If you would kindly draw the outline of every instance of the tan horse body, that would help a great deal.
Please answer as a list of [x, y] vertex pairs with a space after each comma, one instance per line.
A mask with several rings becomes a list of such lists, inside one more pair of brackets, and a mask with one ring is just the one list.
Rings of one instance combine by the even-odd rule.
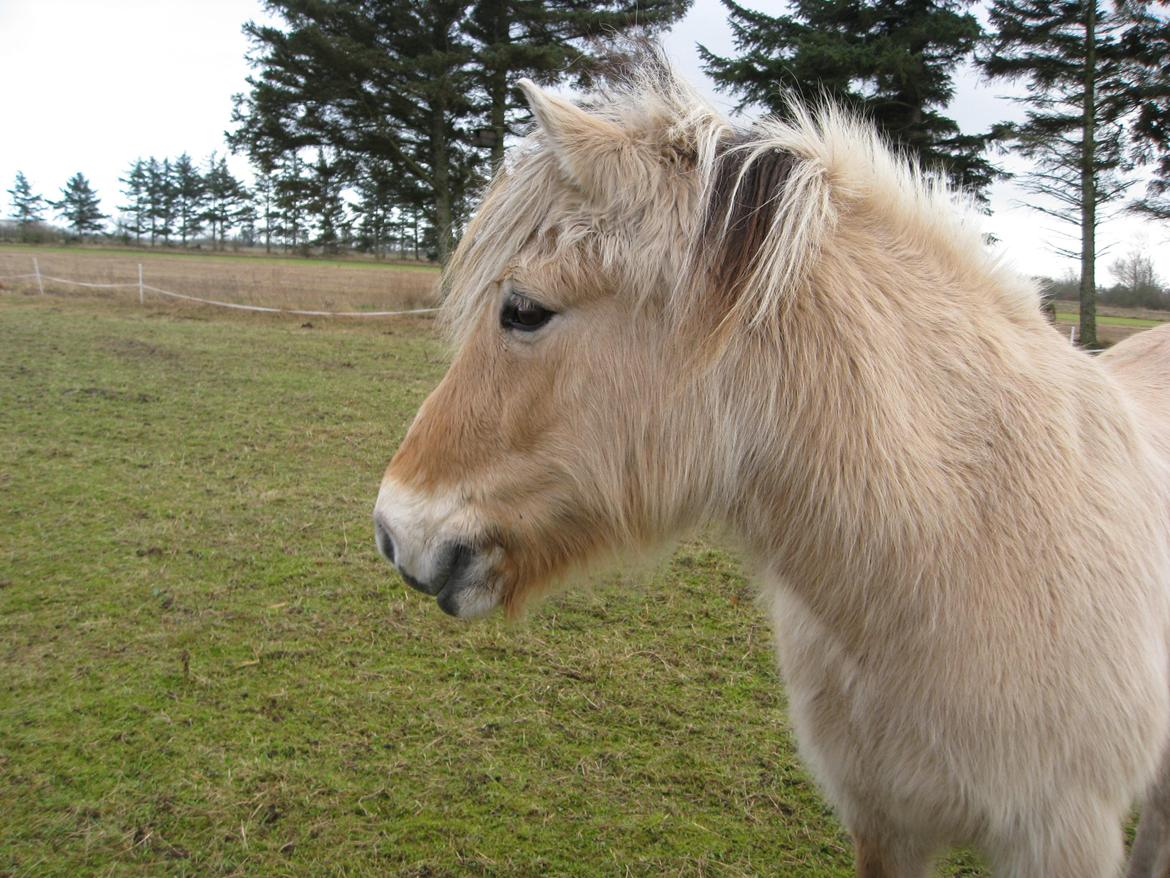
[[[957, 843], [978, 846], [1000, 876], [1116, 876], [1123, 860], [1121, 821], [1154, 779], [1170, 731], [1170, 329], [1150, 331], [1096, 359], [1074, 349], [1044, 322], [1032, 287], [992, 263], [943, 188], [900, 163], [867, 129], [831, 111], [738, 134], [669, 72], [653, 66], [585, 110], [526, 86], [539, 127], [496, 177], [447, 274], [448, 306], [458, 350], [448, 374], [423, 407], [387, 472], [374, 514], [379, 545], [412, 585], [436, 596], [445, 611], [470, 618], [502, 605], [511, 610], [567, 570], [614, 549], [655, 545], [708, 522], [723, 525], [741, 543], [770, 607], [800, 750], [856, 841], [859, 875], [921, 876], [937, 853]], [[1132, 867], [1143, 876], [1158, 862], [1167, 827], [1151, 816]]]

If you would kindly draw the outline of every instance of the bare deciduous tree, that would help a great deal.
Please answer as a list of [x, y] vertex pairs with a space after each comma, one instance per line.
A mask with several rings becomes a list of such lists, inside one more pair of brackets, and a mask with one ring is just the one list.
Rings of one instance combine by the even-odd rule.
[[1118, 284], [1134, 292], [1140, 292], [1160, 290], [1161, 285], [1156, 273], [1151, 255], [1139, 246], [1132, 249], [1124, 256], [1115, 260], [1110, 268]]

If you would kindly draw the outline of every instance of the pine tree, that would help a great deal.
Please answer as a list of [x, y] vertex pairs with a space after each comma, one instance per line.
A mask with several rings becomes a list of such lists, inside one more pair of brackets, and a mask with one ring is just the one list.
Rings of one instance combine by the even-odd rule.
[[186, 247], [189, 239], [195, 238], [203, 228], [205, 187], [203, 178], [187, 153], [183, 153], [176, 160], [173, 167], [173, 183], [178, 231], [182, 246]]
[[277, 157], [294, 149], [322, 147], [354, 168], [368, 161], [391, 167], [403, 186], [423, 188], [428, 194], [422, 204], [439, 259], [445, 261], [470, 206], [470, 196], [490, 169], [481, 148], [488, 145], [497, 161], [502, 152], [510, 114], [520, 104], [513, 81], [524, 73], [552, 81], [571, 63], [583, 73], [588, 55], [584, 40], [608, 30], [621, 30], [637, 20], [654, 28], [681, 15], [691, 0], [479, 0], [432, 0], [426, 3], [367, 3], [360, 0], [270, 0], [268, 9], [284, 20], [281, 28], [251, 22], [244, 28], [251, 41], [250, 61], [255, 69], [247, 95], [237, 96], [230, 142], [234, 149], [246, 151], [257, 167], [271, 167]]
[[124, 185], [122, 192], [128, 202], [116, 208], [125, 215], [124, 226], [128, 234], [133, 234], [136, 244], [141, 244], [142, 233], [148, 228], [149, 210], [147, 167], [140, 157], [132, 163], [125, 177], [118, 178]]
[[11, 216], [20, 226], [23, 239], [29, 226], [44, 221], [45, 201], [43, 197], [33, 193], [31, 185], [23, 173], [18, 171], [15, 178], [14, 187], [6, 191], [11, 196], [12, 212]]
[[101, 213], [99, 198], [84, 175], [79, 172], [72, 176], [62, 190], [62, 199], [49, 203], [75, 232], [80, 240], [88, 232], [100, 232], [103, 227], [103, 222], [107, 217]]
[[249, 248], [255, 246], [257, 231], [256, 226], [257, 214], [251, 193], [246, 191], [244, 199], [241, 203], [235, 217], [235, 225], [238, 229], [237, 240], [241, 246]]
[[1131, 206], [1138, 212], [1157, 219], [1170, 220], [1170, 74], [1170, 18], [1166, 14], [1166, 0], [1159, 15], [1147, 7], [1131, 8], [1132, 24], [1121, 39], [1121, 48], [1131, 99], [1138, 109], [1130, 127], [1134, 157], [1139, 163], [1153, 166], [1154, 176], [1147, 186], [1145, 193]]
[[279, 220], [276, 231], [288, 249], [295, 251], [307, 247], [305, 239], [306, 218], [308, 201], [311, 196], [311, 184], [304, 174], [303, 164], [296, 151], [292, 151], [279, 163], [275, 186], [275, 203], [279, 211]]
[[205, 207], [203, 217], [210, 227], [213, 248], [224, 249], [228, 230], [240, 222], [249, 210], [249, 197], [246, 187], [230, 172], [224, 157], [217, 157], [213, 152], [208, 161], [208, 169], [203, 179], [205, 198]]
[[466, 186], [475, 162], [462, 122], [471, 111], [472, 82], [466, 73], [472, 51], [460, 30], [465, 4], [446, 0], [424, 3], [370, 4], [354, 0], [323, 0], [309, 4], [294, 0], [272, 0], [267, 7], [284, 20], [285, 29], [250, 23], [244, 27], [253, 45], [249, 59], [259, 74], [249, 78], [250, 94], [238, 97], [233, 119], [237, 126], [229, 137], [233, 148], [244, 149], [261, 168], [293, 149], [322, 146], [355, 161], [368, 157], [393, 165], [399, 175], [421, 182], [431, 191], [430, 211], [441, 230], [439, 252], [445, 260], [453, 235], [454, 204]]
[[150, 234], [150, 242], [153, 247], [160, 236], [164, 243], [169, 243], [170, 236], [173, 232], [176, 209], [176, 189], [169, 159], [164, 159], [161, 163], [153, 156], [145, 163], [147, 211]]
[[159, 210], [160, 232], [166, 245], [170, 244], [170, 236], [174, 234], [177, 216], [178, 198], [178, 189], [172, 165], [169, 158], [163, 160], [161, 167]]
[[308, 205], [310, 211], [317, 221], [317, 235], [312, 243], [321, 248], [324, 253], [333, 255], [339, 252], [342, 239], [348, 236], [349, 224], [342, 195], [345, 184], [338, 164], [328, 162], [323, 150], [318, 150], [317, 161], [313, 167], [311, 182], [312, 193]]
[[394, 207], [398, 190], [392, 170], [388, 166], [376, 163], [366, 163], [359, 173], [356, 188], [358, 199], [355, 209], [358, 217], [358, 247], [364, 251], [373, 253], [378, 261], [384, 258], [386, 245], [392, 233]]
[[730, 0], [724, 0], [739, 55], [721, 58], [700, 45], [704, 66], [720, 88], [741, 97], [740, 108], [755, 104], [780, 117], [787, 115], [789, 95], [812, 101], [825, 95], [868, 116], [891, 141], [917, 158], [924, 167], [943, 172], [954, 182], [980, 197], [998, 172], [984, 156], [987, 135], [964, 135], [956, 122], [942, 112], [954, 95], [953, 72], [973, 51], [982, 31], [975, 17], [964, 11], [973, 0], [794, 0], [791, 14], [774, 16], [748, 9]]
[[1020, 99], [1028, 108], [1025, 122], [1001, 126], [1001, 137], [1034, 163], [1034, 170], [1022, 178], [1023, 187], [1044, 199], [1030, 206], [1061, 221], [1079, 227], [1079, 244], [1061, 250], [1061, 254], [1080, 259], [1080, 344], [1096, 347], [1096, 229], [1102, 218], [1101, 207], [1122, 197], [1129, 183], [1121, 174], [1127, 168], [1123, 119], [1133, 108], [1124, 73], [1120, 41], [1129, 22], [1122, 14], [1100, 6], [1097, 0], [994, 0], [988, 12], [993, 31], [988, 50], [978, 59], [983, 71], [992, 77], [1027, 81], [1028, 95]]
[[271, 171], [257, 173], [252, 190], [252, 211], [254, 219], [261, 222], [260, 230], [263, 235], [266, 253], [270, 253], [277, 214], [275, 191], [276, 181]]

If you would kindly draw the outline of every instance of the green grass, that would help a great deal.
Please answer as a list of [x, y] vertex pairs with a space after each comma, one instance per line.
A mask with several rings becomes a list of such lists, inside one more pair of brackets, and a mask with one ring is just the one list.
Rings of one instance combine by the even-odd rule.
[[[591, 588], [551, 597], [522, 622], [461, 623], [404, 587], [371, 547], [370, 512], [383, 466], [444, 365], [442, 349], [426, 321], [364, 325], [292, 321], [92, 301], [0, 296], [0, 874], [5, 876], [556, 875], [846, 876], [851, 874], [850, 844], [795, 757], [766, 624], [737, 563], [719, 550], [689, 542], [652, 574], [615, 573]], [[980, 874], [956, 859], [945, 875]]]
[[[1096, 318], [1097, 323], [1103, 325], [1126, 326], [1148, 328], [1160, 325], [1165, 320], [1120, 316], [1113, 316], [1098, 314]], [[1079, 323], [1079, 315], [1074, 312], [1056, 312], [1056, 321], [1067, 323]]]

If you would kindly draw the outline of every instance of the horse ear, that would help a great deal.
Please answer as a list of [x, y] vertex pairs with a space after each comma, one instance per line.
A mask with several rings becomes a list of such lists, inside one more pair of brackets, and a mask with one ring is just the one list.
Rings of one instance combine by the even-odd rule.
[[518, 83], [539, 126], [545, 133], [567, 177], [586, 194], [602, 202], [609, 202], [617, 193], [614, 189], [614, 180], [639, 178], [632, 175], [624, 175], [622, 166], [635, 158], [629, 135], [617, 124], [589, 113], [572, 103], [542, 90], [529, 79], [521, 79]]

